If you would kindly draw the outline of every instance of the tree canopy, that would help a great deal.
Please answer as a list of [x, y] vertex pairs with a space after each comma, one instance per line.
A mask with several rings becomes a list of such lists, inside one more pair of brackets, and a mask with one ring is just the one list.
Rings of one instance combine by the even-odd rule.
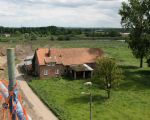
[[104, 58], [99, 58], [96, 63], [96, 68], [94, 72], [93, 81], [99, 84], [99, 86], [100, 84], [102, 88], [106, 90], [108, 94], [108, 99], [110, 96], [110, 91], [112, 87], [113, 86], [118, 85], [119, 81], [122, 77], [122, 71], [117, 65], [115, 60], [107, 57], [102, 57]]
[[140, 58], [140, 67], [144, 66], [143, 65], [143, 58], [147, 56], [149, 54], [150, 48], [150, 40], [148, 36], [149, 36], [150, 32], [150, 1], [148, 0], [128, 0], [128, 2], [122, 2], [122, 5], [120, 10], [119, 13], [121, 16], [122, 17], [121, 22], [122, 26], [126, 29], [129, 29], [130, 31], [129, 41], [128, 39], [127, 41], [132, 51], [134, 56], [137, 58]]

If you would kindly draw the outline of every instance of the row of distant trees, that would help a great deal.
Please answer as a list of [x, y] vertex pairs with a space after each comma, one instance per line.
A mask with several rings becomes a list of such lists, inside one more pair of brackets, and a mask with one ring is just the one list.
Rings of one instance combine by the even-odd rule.
[[[71, 39], [71, 37], [79, 36], [84, 37], [119, 37], [121, 36], [120, 32], [124, 31], [123, 30], [119, 28], [101, 28], [103, 29], [97, 28], [68, 28], [52, 26], [47, 26], [49, 27], [24, 27], [18, 28], [4, 27], [0, 27], [0, 35], [6, 34], [6, 33], [11, 35], [12, 36], [20, 36], [22, 35], [26, 37], [24, 38], [34, 37], [35, 39], [35, 36], [40, 37], [55, 36], [59, 37], [57, 39], [59, 40], [64, 39], [66, 38], [67, 40]], [[56, 38], [54, 37], [53, 37], [52, 40]]]
[[39, 35], [39, 36], [44, 35], [42, 36], [47, 35], [53, 35], [68, 34], [81, 34], [81, 29], [71, 29], [71, 28], [69, 29], [61, 27], [51, 26], [47, 26], [49, 27], [22, 27], [18, 28], [4, 27], [0, 27], [0, 32], [1, 34], [8, 33], [13, 35], [15, 34], [19, 34], [17, 33], [22, 34], [29, 33], [29, 34], [33, 33]]

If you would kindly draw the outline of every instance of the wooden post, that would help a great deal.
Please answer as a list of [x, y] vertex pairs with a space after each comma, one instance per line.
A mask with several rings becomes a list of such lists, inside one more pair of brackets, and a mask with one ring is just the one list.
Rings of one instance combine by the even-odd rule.
[[90, 92], [90, 120], [92, 120], [92, 94]]
[[76, 79], [76, 72], [74, 70], [74, 79]]
[[85, 79], [85, 71], [83, 71], [83, 79]]
[[[12, 92], [13, 92], [15, 84], [16, 84], [15, 71], [15, 58], [14, 49], [13, 48], [9, 48], [8, 50], [7, 48], [7, 59], [8, 71], [9, 83], [9, 87], [8, 85], [9, 89], [9, 93]], [[12, 120], [16, 120], [16, 116], [14, 112], [13, 114], [13, 107], [12, 102], [14, 98], [12, 97], [15, 97], [9, 94], [10, 97], [9, 102], [10, 106], [9, 104], [10, 111], [12, 114], [12, 118], [11, 116]]]
[[91, 71], [91, 79], [93, 75], [93, 71]]

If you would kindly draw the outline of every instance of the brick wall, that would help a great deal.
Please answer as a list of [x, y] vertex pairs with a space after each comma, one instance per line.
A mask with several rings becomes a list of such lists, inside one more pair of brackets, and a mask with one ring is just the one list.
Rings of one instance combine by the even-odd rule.
[[[44, 65], [39, 67], [39, 72], [40, 70], [39, 75], [40, 79], [43, 79], [53, 77], [58, 77], [64, 75], [65, 67], [62, 65], [58, 65], [52, 66]], [[58, 71], [58, 75], [57, 73]]]

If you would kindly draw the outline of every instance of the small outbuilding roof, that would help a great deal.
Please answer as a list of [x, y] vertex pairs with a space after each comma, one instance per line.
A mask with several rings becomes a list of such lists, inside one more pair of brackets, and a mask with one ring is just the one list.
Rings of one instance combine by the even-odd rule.
[[33, 59], [33, 55], [29, 56], [28, 56], [23, 60], [25, 61], [29, 61]]
[[32, 63], [33, 55], [31, 56], [27, 56], [24, 60], [24, 65], [31, 65]]
[[84, 64], [80, 65], [71, 65], [70, 68], [74, 71], [78, 72], [85, 71], [93, 71], [93, 69], [89, 66], [87, 64]]

